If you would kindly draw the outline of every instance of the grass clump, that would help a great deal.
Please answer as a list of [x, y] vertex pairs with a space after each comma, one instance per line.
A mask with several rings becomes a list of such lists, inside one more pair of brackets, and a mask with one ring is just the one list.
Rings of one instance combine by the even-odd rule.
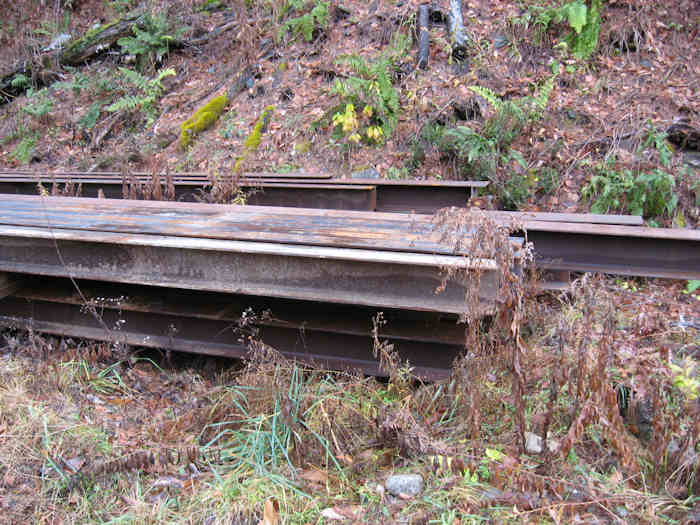
[[228, 103], [228, 99], [226, 95], [222, 95], [213, 98], [203, 106], [198, 109], [195, 113], [180, 126], [181, 131], [180, 138], [180, 147], [184, 149], [188, 148], [192, 143], [195, 136], [214, 125], [224, 110]]

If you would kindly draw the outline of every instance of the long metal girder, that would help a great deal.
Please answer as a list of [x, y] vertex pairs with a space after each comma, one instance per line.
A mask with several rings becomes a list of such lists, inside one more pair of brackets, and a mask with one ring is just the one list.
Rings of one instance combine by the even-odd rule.
[[[488, 181], [438, 181], [373, 179], [367, 178], [333, 179], [327, 174], [261, 174], [249, 173], [236, 180], [236, 184], [247, 194], [246, 202], [251, 205], [278, 206], [366, 211], [432, 213], [438, 209], [451, 206], [465, 207], [474, 189], [487, 187]], [[153, 186], [154, 175], [145, 173], [124, 175], [115, 172], [95, 173], [68, 172], [62, 173], [0, 172], [0, 193], [34, 195], [39, 194], [38, 184], [50, 193], [56, 189], [71, 183], [75, 189], [79, 184], [82, 197], [97, 197], [100, 191], [106, 198], [121, 198], [131, 184]], [[161, 174], [155, 177], [164, 194], [167, 187], [171, 186], [176, 200], [194, 202], [201, 200], [207, 190], [212, 184], [210, 177], [202, 174]]]
[[[498, 288], [494, 262], [487, 259], [473, 263], [464, 257], [351, 249], [280, 245], [268, 243], [129, 234], [0, 226], [0, 271], [199, 290], [426, 311], [461, 313], [466, 311], [465, 296], [468, 287], [477, 287], [484, 312], [492, 309]], [[442, 283], [442, 268], [479, 269], [483, 271], [478, 283], [468, 277], [449, 279], [442, 293], [434, 292]]]
[[700, 230], [651, 228], [601, 224], [591, 225], [585, 224], [541, 222], [527, 226], [527, 239], [534, 244], [537, 268], [549, 270], [585, 272], [598, 272], [620, 275], [641, 276], [681, 279], [700, 279]]
[[[251, 337], [275, 348], [287, 357], [332, 368], [351, 368], [375, 375], [383, 374], [374, 355], [371, 333], [372, 310], [305, 302], [280, 302], [236, 296], [172, 290], [164, 294], [148, 287], [124, 286], [109, 286], [104, 283], [79, 282], [80, 294], [75, 293], [72, 283], [42, 279], [23, 289], [14, 296], [0, 300], [0, 325], [61, 335], [226, 357], [244, 357], [248, 351]], [[379, 333], [381, 340], [393, 344], [403, 359], [408, 360], [417, 375], [432, 379], [446, 377], [453, 359], [464, 349], [463, 330], [456, 322], [409, 312], [385, 311], [385, 317], [389, 322]], [[252, 322], [240, 325], [244, 311], [252, 312]], [[249, 332], [252, 327], [256, 328], [254, 336]]]
[[[177, 203], [15, 196], [0, 203], [0, 271], [198, 290], [459, 314], [467, 312], [465, 297], [474, 292], [480, 299], [475, 315], [493, 310], [498, 290], [496, 261], [469, 257], [467, 243], [454, 255], [455, 247], [442, 239], [441, 232], [426, 217], [389, 214]], [[463, 270], [447, 278], [444, 269]], [[439, 293], [435, 293], [444, 280], [447, 286]]]

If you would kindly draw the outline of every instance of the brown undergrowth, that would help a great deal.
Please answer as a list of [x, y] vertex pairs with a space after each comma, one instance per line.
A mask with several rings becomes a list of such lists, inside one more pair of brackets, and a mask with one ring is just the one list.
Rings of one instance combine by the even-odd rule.
[[[193, 360], [171, 365], [139, 352], [115, 354], [109, 346], [3, 331], [0, 361], [0, 507], [10, 523], [28, 519], [36, 523], [129, 521], [139, 523], [205, 523], [256, 522], [275, 508], [278, 523], [315, 523], [327, 508], [363, 523], [413, 522], [477, 523], [489, 520], [505, 523], [687, 523], [697, 510], [698, 410], [692, 388], [697, 356], [697, 330], [688, 324], [698, 300], [674, 286], [586, 277], [560, 298], [513, 293], [522, 300], [522, 315], [510, 310], [488, 323], [471, 323], [470, 344], [448, 380], [425, 384], [412, 377], [397, 348], [382, 342], [382, 317], [375, 321], [375, 348], [388, 381], [298, 365], [257, 340], [253, 313], [239, 328], [241, 338], [251, 344], [251, 356], [243, 368], [218, 370]], [[381, 489], [387, 476], [396, 472], [420, 473], [426, 485], [419, 497], [395, 498]]]

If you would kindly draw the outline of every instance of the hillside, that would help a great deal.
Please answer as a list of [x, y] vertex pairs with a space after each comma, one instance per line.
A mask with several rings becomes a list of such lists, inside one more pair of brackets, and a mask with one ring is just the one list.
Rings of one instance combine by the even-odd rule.
[[[27, 307], [31, 331], [5, 322], [0, 331], [0, 524], [305, 524], [309, 523], [516, 524], [700, 524], [700, 282], [579, 274], [564, 293], [545, 292], [517, 277], [509, 235], [489, 222], [479, 227], [476, 242], [487, 246], [507, 278], [498, 297], [503, 307], [493, 317], [462, 323], [440, 311], [441, 320], [467, 341], [445, 380], [422, 381], [401, 354], [401, 344], [424, 328], [411, 316], [415, 331], [401, 332], [379, 313], [366, 323], [381, 377], [308, 366], [286, 359], [259, 337], [263, 321], [284, 326], [284, 318], [249, 307], [222, 332], [250, 351], [243, 361], [37, 333], [32, 303], [16, 292], [14, 274], [0, 274], [6, 309]], [[486, 180], [490, 185], [469, 204], [483, 209], [636, 214], [649, 226], [698, 229], [700, 213], [700, 4], [695, 0], [433, 0], [182, 0], [17, 0], [0, 8], [0, 170], [148, 173], [207, 172], [212, 182], [202, 201], [246, 204], [236, 184], [246, 172], [328, 172], [339, 178]], [[111, 284], [88, 300], [70, 273], [71, 305], [119, 336], [134, 286]], [[204, 314], [194, 302], [181, 310], [229, 324], [234, 308], [229, 297], [203, 295], [209, 308]], [[466, 225], [441, 212], [425, 220], [462, 234]], [[310, 330], [300, 307], [298, 337], [302, 347]], [[359, 337], [345, 319], [333, 319], [348, 340]], [[62, 267], [67, 267], [48, 223]], [[41, 218], [13, 202], [18, 212]]]
[[[223, 2], [148, 3], [76, 1], [42, 7], [40, 2], [15, 2], [2, 29], [2, 76], [8, 86], [1, 127], [0, 164], [31, 169], [103, 171], [205, 171], [220, 178], [245, 171], [328, 171], [340, 177], [368, 168], [387, 178], [491, 179], [490, 190], [474, 205], [512, 209], [643, 213], [654, 224], [692, 226], [698, 222], [698, 30], [700, 7], [691, 0], [676, 2], [613, 1], [593, 4], [577, 23], [567, 6], [499, 1], [470, 1], [463, 6], [465, 46], [456, 51], [449, 30], [449, 2], [435, 3], [429, 15], [429, 52], [425, 69], [416, 67], [418, 2]], [[91, 49], [96, 53], [65, 58], [76, 42], [126, 18], [126, 32]], [[213, 99], [229, 94], [215, 109], [183, 142], [181, 126]]]

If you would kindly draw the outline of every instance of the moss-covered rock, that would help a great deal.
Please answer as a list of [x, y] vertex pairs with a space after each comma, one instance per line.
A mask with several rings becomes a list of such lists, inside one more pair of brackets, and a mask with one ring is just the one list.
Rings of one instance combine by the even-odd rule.
[[274, 111], [274, 106], [267, 106], [263, 111], [258, 120], [253, 130], [246, 140], [244, 146], [244, 150], [241, 156], [237, 160], [234, 166], [234, 172], [237, 173], [241, 170], [241, 166], [250, 153], [254, 152], [258, 147], [261, 141], [262, 135], [268, 125]]
[[198, 109], [194, 114], [181, 125], [180, 142], [181, 149], [186, 149], [192, 142], [195, 136], [212, 126], [218, 119], [223, 112], [228, 103], [228, 99], [226, 95], [222, 95], [213, 98], [203, 106]]

